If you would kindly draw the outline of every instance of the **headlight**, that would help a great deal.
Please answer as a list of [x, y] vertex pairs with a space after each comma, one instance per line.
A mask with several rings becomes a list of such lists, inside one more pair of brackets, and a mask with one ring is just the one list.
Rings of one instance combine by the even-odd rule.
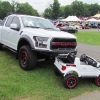
[[49, 38], [48, 37], [44, 37], [34, 36], [33, 38], [35, 41], [35, 46], [41, 48], [47, 48], [47, 42]]

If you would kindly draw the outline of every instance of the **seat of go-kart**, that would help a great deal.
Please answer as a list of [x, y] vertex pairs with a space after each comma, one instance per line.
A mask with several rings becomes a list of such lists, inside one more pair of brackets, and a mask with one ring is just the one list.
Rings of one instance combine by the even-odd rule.
[[80, 56], [80, 61], [84, 62], [89, 65], [91, 65], [95, 67], [97, 67], [97, 61], [96, 61], [91, 57], [85, 54], [84, 54]]
[[67, 57], [67, 58], [70, 62], [74, 63], [75, 59], [76, 56], [72, 53], [69, 53]]

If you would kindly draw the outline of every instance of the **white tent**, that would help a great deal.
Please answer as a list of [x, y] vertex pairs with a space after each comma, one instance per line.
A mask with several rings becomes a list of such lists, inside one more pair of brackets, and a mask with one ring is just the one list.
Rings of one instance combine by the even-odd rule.
[[100, 14], [97, 14], [92, 17], [100, 18]]
[[87, 20], [85, 21], [91, 22], [96, 21], [94, 22], [99, 21], [93, 18]]
[[67, 18], [60, 20], [63, 21], [82, 21], [80, 19], [75, 16], [68, 16]]

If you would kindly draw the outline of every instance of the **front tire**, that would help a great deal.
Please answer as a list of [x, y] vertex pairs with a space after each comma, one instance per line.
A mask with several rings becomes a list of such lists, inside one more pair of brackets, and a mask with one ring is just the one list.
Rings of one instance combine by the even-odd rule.
[[71, 89], [76, 87], [78, 82], [78, 79], [76, 75], [68, 74], [70, 75], [65, 76], [63, 82], [64, 87], [67, 88]]
[[36, 53], [35, 53], [31, 50], [30, 46], [26, 45], [25, 45], [20, 48], [18, 56], [19, 60], [19, 64], [22, 69], [27, 71], [30, 70], [37, 68], [36, 67], [37, 60], [37, 56]]
[[95, 84], [99, 87], [100, 87], [100, 76], [98, 76], [95, 80]]

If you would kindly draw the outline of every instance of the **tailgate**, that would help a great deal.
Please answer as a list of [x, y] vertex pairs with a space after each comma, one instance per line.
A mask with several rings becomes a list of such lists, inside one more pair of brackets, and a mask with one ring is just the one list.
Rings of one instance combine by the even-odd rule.
[[[63, 74], [64, 70], [65, 72], [64, 67], [72, 66], [74, 65], [75, 57], [73, 55], [69, 54], [67, 55], [61, 55], [56, 57], [55, 60], [54, 64]], [[67, 65], [68, 65], [69, 66], [67, 66]]]

